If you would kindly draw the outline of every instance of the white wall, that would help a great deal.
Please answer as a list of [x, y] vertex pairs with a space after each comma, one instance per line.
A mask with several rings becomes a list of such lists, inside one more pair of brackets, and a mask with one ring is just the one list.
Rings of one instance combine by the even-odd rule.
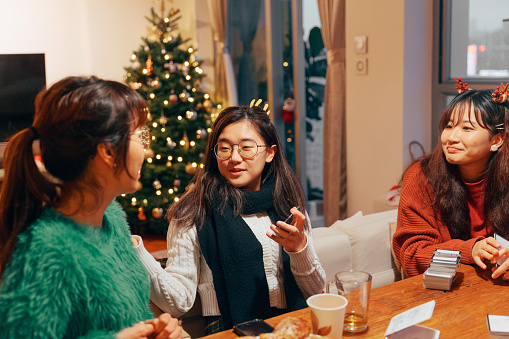
[[[409, 164], [408, 143], [417, 139], [428, 151], [430, 146], [431, 130], [431, 122], [432, 12], [432, 1], [393, 0], [381, 2], [377, 0], [346, 0], [346, 89], [347, 97], [346, 108], [347, 146], [348, 216], [360, 210], [365, 213], [372, 213], [374, 200], [387, 192], [394, 185], [398, 184], [402, 172]], [[358, 56], [354, 51], [354, 36], [364, 35], [368, 37], [368, 54]], [[367, 58], [368, 70], [367, 75], [357, 75], [355, 69], [355, 63], [361, 58]]]
[[[138, 49], [142, 42], [141, 37], [147, 36], [147, 28], [150, 24], [144, 16], [150, 16], [150, 9], [153, 5], [160, 14], [160, 2], [154, 4], [154, 0], [0, 0], [0, 50], [0, 54], [19, 53], [46, 53], [46, 71], [47, 83], [50, 84], [68, 75], [96, 75], [103, 78], [122, 81], [125, 73], [124, 67], [129, 65], [132, 52]], [[192, 27], [197, 22], [194, 16], [195, 8], [190, 3], [194, 6], [195, 2], [179, 0], [174, 2], [165, 1], [166, 11], [172, 7], [181, 9], [182, 18], [179, 23], [184, 38], [190, 38], [196, 29]], [[188, 43], [196, 45], [196, 36]]]

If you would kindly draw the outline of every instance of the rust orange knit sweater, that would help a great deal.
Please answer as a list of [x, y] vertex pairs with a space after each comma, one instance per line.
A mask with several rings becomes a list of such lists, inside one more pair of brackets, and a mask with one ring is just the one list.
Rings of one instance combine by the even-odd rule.
[[[428, 268], [433, 252], [437, 249], [458, 250], [462, 252], [461, 262], [467, 264], [474, 264], [472, 257], [472, 248], [476, 241], [490, 234], [491, 230], [483, 226], [484, 222], [483, 204], [484, 194], [472, 194], [475, 187], [467, 185], [471, 195], [469, 203], [470, 215], [472, 219], [471, 232], [472, 238], [466, 241], [457, 239], [451, 239], [449, 231], [442, 219], [433, 209], [433, 190], [422, 173], [420, 163], [415, 163], [408, 169], [403, 180], [397, 222], [397, 230], [394, 235], [393, 242], [394, 252], [406, 273], [410, 276], [421, 274]], [[425, 189], [418, 182], [426, 182]]]

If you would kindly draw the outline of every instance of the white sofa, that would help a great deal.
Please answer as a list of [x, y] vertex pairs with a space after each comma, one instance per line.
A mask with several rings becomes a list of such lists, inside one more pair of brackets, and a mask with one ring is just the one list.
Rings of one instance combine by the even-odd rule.
[[381, 286], [400, 280], [401, 276], [392, 255], [391, 248], [391, 223], [395, 223], [397, 218], [397, 209], [365, 215], [360, 212], [345, 220], [337, 221], [329, 227], [313, 228], [313, 236], [317, 254], [326, 273], [327, 281], [334, 278], [335, 273], [344, 270], [356, 269], [368, 272], [373, 276], [372, 289]]

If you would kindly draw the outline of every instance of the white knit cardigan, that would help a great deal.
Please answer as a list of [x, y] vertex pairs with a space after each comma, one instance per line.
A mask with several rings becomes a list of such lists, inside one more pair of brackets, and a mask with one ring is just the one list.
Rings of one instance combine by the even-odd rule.
[[[149, 272], [151, 283], [151, 299], [159, 308], [175, 317], [179, 317], [186, 313], [193, 306], [198, 290], [202, 304], [202, 312], [204, 316], [215, 316], [220, 315], [212, 274], [201, 252], [197, 234], [196, 226], [183, 231], [170, 226], [167, 238], [168, 250], [168, 260], [165, 270], [160, 265], [144, 247], [141, 237], [137, 237], [140, 243], [137, 249], [139, 257]], [[269, 217], [266, 213], [241, 216], [251, 229], [262, 246], [265, 271], [269, 290], [270, 303], [271, 307], [286, 308], [286, 303], [283, 284], [281, 246], [265, 235], [272, 223]], [[311, 231], [307, 231], [307, 245], [300, 252], [287, 252], [290, 258], [290, 266], [295, 279], [305, 298], [323, 291], [325, 284], [325, 273], [316, 254]]]

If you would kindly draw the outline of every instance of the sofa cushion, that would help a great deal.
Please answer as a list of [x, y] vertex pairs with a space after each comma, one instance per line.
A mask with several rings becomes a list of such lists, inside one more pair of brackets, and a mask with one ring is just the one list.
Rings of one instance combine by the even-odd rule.
[[352, 250], [349, 236], [342, 232], [336, 229], [328, 227], [316, 228], [312, 229], [312, 233], [314, 241], [316, 252], [325, 271], [327, 281], [334, 278], [335, 273], [344, 270], [348, 270], [352, 269]]
[[350, 239], [352, 250], [352, 265], [356, 269], [368, 272], [373, 275], [373, 288], [393, 282], [400, 279], [399, 273], [394, 262], [391, 251], [391, 234], [389, 224], [391, 222], [395, 222], [397, 218], [397, 210], [390, 210], [390, 211], [375, 213], [363, 216], [358, 213], [354, 216], [346, 220], [335, 222], [331, 227], [338, 231], [347, 234]]

